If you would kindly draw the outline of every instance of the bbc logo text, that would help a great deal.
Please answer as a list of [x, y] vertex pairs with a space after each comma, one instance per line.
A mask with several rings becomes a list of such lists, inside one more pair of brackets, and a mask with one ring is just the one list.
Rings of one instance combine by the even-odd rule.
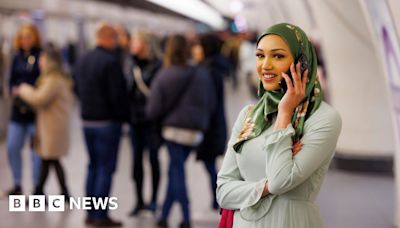
[[114, 210], [118, 209], [118, 201], [117, 197], [69, 197], [69, 202], [70, 203], [66, 204], [66, 200], [64, 195], [49, 195], [46, 201], [46, 196], [42, 195], [30, 195], [27, 197], [24, 195], [9, 195], [9, 212], [21, 212], [25, 211], [40, 212], [48, 211], [53, 212], [61, 212], [67, 210]]

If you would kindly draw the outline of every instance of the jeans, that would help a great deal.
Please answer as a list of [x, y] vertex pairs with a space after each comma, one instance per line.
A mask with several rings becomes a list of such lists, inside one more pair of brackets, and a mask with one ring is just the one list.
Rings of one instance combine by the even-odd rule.
[[134, 125], [130, 125], [130, 131], [131, 141], [133, 148], [133, 158], [134, 163], [133, 170], [133, 177], [135, 181], [136, 185], [137, 205], [142, 206], [144, 205], [143, 194], [143, 179], [144, 175], [143, 166], [143, 156], [145, 149], [149, 149], [149, 155], [151, 167], [152, 175], [152, 196], [151, 203], [155, 205], [157, 202], [157, 196], [160, 176], [160, 172], [158, 156], [158, 146], [151, 143], [151, 130], [150, 125], [146, 124], [136, 124]]
[[[89, 157], [88, 173], [86, 183], [86, 195], [89, 197], [103, 198], [109, 196], [111, 188], [113, 174], [116, 169], [116, 165], [119, 145], [121, 134], [121, 124], [111, 123], [107, 125], [99, 127], [84, 127], [84, 134]], [[108, 209], [101, 209], [95, 210], [91, 204], [92, 209], [88, 211], [88, 216], [95, 219], [103, 219], [108, 217]]]
[[209, 176], [211, 190], [213, 199], [212, 204], [212, 208], [216, 209], [218, 208], [218, 204], [216, 198], [217, 180], [217, 174], [215, 160], [216, 159], [209, 161], [203, 161], [203, 163], [206, 169]]
[[185, 146], [168, 141], [166, 143], [170, 157], [169, 173], [168, 174], [169, 178], [168, 183], [166, 198], [162, 209], [161, 220], [167, 220], [170, 210], [175, 200], [180, 203], [183, 215], [183, 222], [190, 222], [190, 211], [189, 202], [186, 185], [184, 165], [186, 160], [190, 153], [193, 148], [189, 146]]
[[[16, 186], [21, 186], [22, 178], [22, 160], [21, 155], [24, 144], [27, 136], [31, 141], [35, 131], [35, 125], [32, 123], [22, 123], [11, 121], [8, 127], [7, 138], [7, 142], [8, 158], [11, 168], [14, 184]], [[35, 186], [37, 185], [40, 172], [41, 158], [34, 150], [31, 145], [31, 151], [32, 173], [33, 185]]]

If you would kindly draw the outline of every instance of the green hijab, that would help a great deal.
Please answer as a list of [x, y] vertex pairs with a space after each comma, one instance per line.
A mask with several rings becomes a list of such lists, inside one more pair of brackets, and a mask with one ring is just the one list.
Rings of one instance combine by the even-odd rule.
[[[297, 26], [286, 23], [282, 23], [271, 26], [257, 39], [257, 47], [260, 40], [265, 36], [270, 34], [274, 34], [279, 36], [285, 40], [289, 47], [296, 63], [300, 57], [303, 55], [308, 65], [308, 81], [306, 87], [306, 94], [304, 99], [295, 110], [291, 122], [295, 130], [295, 134], [293, 137], [293, 142], [300, 140], [303, 135], [304, 123], [319, 107], [323, 97], [322, 92], [317, 75], [317, 57], [313, 46], [304, 31]], [[260, 98], [258, 102], [253, 106], [249, 110], [244, 123], [237, 142], [233, 146], [234, 150], [240, 154], [242, 146], [245, 142], [260, 135], [261, 133], [272, 125], [273, 118], [277, 115], [278, 109], [278, 105], [284, 94], [284, 92], [280, 90], [274, 91], [266, 91], [260, 81], [258, 94]]]

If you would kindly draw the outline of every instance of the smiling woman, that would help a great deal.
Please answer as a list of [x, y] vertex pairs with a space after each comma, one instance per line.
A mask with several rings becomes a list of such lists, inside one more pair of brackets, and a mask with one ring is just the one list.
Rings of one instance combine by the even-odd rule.
[[[234, 125], [228, 147], [217, 181], [217, 200], [221, 207], [234, 211], [233, 222], [233, 227], [254, 227], [319, 228], [323, 226], [318, 210], [314, 202], [335, 151], [336, 144], [341, 128], [341, 119], [337, 112], [327, 104], [322, 101], [322, 95], [316, 72], [316, 57], [314, 49], [304, 32], [298, 26], [282, 23], [270, 27], [258, 38], [256, 54], [256, 67], [260, 81], [259, 88], [260, 99], [256, 104], [244, 107]], [[281, 90], [282, 79], [286, 82], [287, 89]], [[300, 58], [302, 63], [296, 63]]]
[[270, 91], [278, 89], [280, 85], [279, 84], [282, 78], [282, 72], [287, 72], [290, 66], [294, 60], [289, 47], [286, 43], [280, 36], [276, 35], [269, 35], [259, 41], [256, 53], [257, 58], [256, 62], [257, 72], [259, 77], [263, 84], [264, 90]]

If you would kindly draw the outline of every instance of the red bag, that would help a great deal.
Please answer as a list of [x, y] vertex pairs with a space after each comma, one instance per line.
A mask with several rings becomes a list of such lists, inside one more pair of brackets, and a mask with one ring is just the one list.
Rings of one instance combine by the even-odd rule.
[[221, 217], [219, 223], [218, 228], [232, 228], [233, 226], [234, 214], [234, 210], [222, 209], [221, 207]]

